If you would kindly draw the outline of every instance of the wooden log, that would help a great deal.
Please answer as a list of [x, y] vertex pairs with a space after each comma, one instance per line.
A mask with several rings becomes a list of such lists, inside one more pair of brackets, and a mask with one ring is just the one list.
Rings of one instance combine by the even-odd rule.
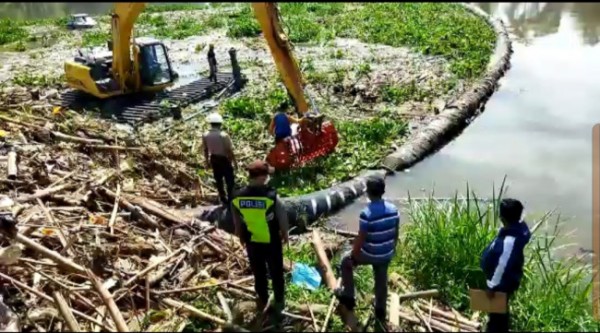
[[[123, 207], [129, 211], [134, 215], [139, 216], [141, 220], [149, 226], [160, 229], [165, 229], [160, 224], [153, 219], [139, 207], [136, 206], [131, 203], [122, 196], [118, 198], [119, 205]], [[113, 200], [117, 200], [117, 194], [104, 187], [101, 187], [97, 189], [99, 193], [112, 199]]]
[[457, 320], [452, 320], [447, 318], [435, 316], [433, 316], [432, 319], [439, 322], [450, 326], [456, 329], [461, 332], [475, 332], [479, 331], [475, 327], [461, 323]]
[[135, 147], [119, 146], [103, 145], [99, 145], [91, 144], [86, 146], [93, 149], [103, 150], [107, 150], [126, 151], [139, 151], [143, 148], [139, 147]]
[[[53, 298], [37, 290], [32, 288], [25, 284], [19, 281], [14, 279], [11, 277], [0, 272], [0, 277], [10, 282], [19, 287], [24, 289], [33, 294], [41, 298], [50, 302], [54, 302]], [[115, 330], [109, 326], [108, 326], [101, 321], [91, 317], [81, 312], [74, 309], [73, 313], [79, 317], [97, 325], [110, 332], [114, 332]]]
[[325, 227], [326, 230], [335, 234], [346, 237], [350, 238], [357, 237], [359, 233], [355, 232], [346, 230], [331, 228], [332, 227]]
[[318, 332], [319, 330], [318, 324], [316, 320], [310, 304], [307, 304], [308, 309], [310, 314], [310, 318], [311, 318], [314, 329], [314, 332]]
[[105, 143], [101, 140], [95, 139], [90, 139], [73, 136], [62, 133], [57, 131], [50, 132], [54, 138], [63, 141], [77, 143], [90, 144], [94, 144], [101, 145]]
[[17, 197], [14, 201], [18, 203], [23, 203], [34, 200], [38, 198], [42, 198], [67, 189], [71, 189], [77, 186], [73, 184], [64, 184], [59, 186], [58, 186], [36, 191], [34, 194]]
[[74, 256], [73, 251], [68, 248], [69, 247], [69, 243], [60, 225], [55, 221], [50, 212], [41, 200], [41, 199], [37, 198], [36, 200], [38, 204], [38, 205], [42, 210], [49, 224], [53, 226], [56, 226], [58, 230], [58, 236], [64, 251], [70, 256]]
[[35, 241], [19, 233], [13, 238], [18, 242], [33, 250], [37, 252], [44, 257], [52, 260], [62, 267], [70, 271], [82, 274], [85, 274], [86, 272], [85, 268], [75, 263], [71, 260], [64, 257], [55, 251], [49, 249]]
[[114, 224], [116, 220], [119, 203], [121, 189], [120, 184], [117, 184], [117, 191], [115, 195], [115, 200], [113, 208], [110, 219], [108, 225], [110, 232], [110, 234], [114, 234]]
[[439, 291], [435, 289], [430, 290], [420, 291], [407, 293], [399, 296], [401, 302], [402, 301], [409, 300], [409, 299], [426, 298], [431, 298], [435, 297], [439, 295]]
[[116, 304], [114, 299], [112, 295], [93, 273], [89, 270], [86, 270], [87, 274], [93, 285], [96, 290], [107, 307], [110, 314], [119, 332], [129, 332], [129, 329], [119, 309]]
[[[311, 310], [314, 313], [323, 313], [321, 314], [327, 313], [328, 309], [328, 305], [320, 304], [298, 304], [298, 303], [291, 301], [286, 301], [286, 305], [288, 306], [291, 311], [298, 312], [302, 314], [309, 314]], [[310, 305], [310, 311], [309, 309], [309, 305]]]
[[9, 151], [7, 160], [8, 164], [7, 171], [8, 171], [7, 175], [7, 179], [12, 180], [16, 180], [18, 174], [17, 153], [14, 151]]
[[433, 332], [433, 330], [430, 324], [431, 318], [428, 319], [430, 320], [426, 320], [425, 317], [418, 307], [413, 303], [412, 306], [415, 312], [415, 315], [421, 320], [422, 324], [426, 326], [428, 330], [428, 332]]
[[176, 251], [175, 251], [171, 254], [147, 266], [146, 268], [139, 272], [123, 284], [123, 286], [127, 288], [128, 287], [132, 285], [137, 279], [146, 275], [146, 274], [160, 265], [168, 261], [177, 255], [182, 251], [183, 251], [183, 248], [181, 248]]
[[192, 306], [182, 302], [169, 298], [165, 298], [160, 301], [168, 306], [178, 309], [181, 309], [197, 318], [204, 320], [210, 321], [218, 325], [222, 326], [226, 324], [226, 321], [220, 318], [211, 315], [199, 310]]
[[481, 323], [480, 323], [466, 319], [444, 311], [438, 309], [434, 307], [430, 309], [426, 304], [420, 303], [419, 302], [419, 306], [423, 311], [427, 311], [427, 312], [431, 311], [432, 314], [438, 317], [442, 317], [453, 321], [455, 320], [464, 325], [475, 328], [476, 329], [480, 329], [481, 327]]
[[[318, 230], [314, 229], [312, 235], [312, 244], [317, 256], [323, 277], [329, 289], [333, 291], [337, 286], [335, 275], [334, 275], [332, 270], [320, 236]], [[343, 304], [339, 304], [339, 310], [346, 325], [353, 331], [358, 331], [358, 321], [353, 311], [349, 311]]]
[[216, 293], [224, 313], [226, 317], [228, 322], [230, 322], [233, 320], [233, 316], [230, 308], [227, 302], [227, 301], [221, 292], [220, 291]]
[[393, 325], [398, 326], [399, 326], [399, 317], [398, 313], [400, 310], [400, 296], [396, 293], [390, 293], [390, 297], [389, 316], [389, 320]]
[[[323, 324], [321, 328], [321, 332], [326, 332], [329, 320], [330, 317], [336, 303], [337, 299], [334, 295], [331, 299], [327, 313]], [[338, 286], [341, 280], [342, 279], [338, 279]]]
[[71, 332], [80, 332], [82, 331], [79, 325], [74, 317], [70, 307], [69, 307], [61, 293], [58, 291], [54, 291], [52, 295], [55, 303], [61, 315], [65, 321]]
[[129, 196], [128, 200], [132, 203], [142, 208], [151, 214], [173, 223], [178, 224], [186, 224], [185, 220], [179, 216], [163, 208], [163, 206], [157, 203], [150, 203], [149, 200], [141, 197], [137, 197]]

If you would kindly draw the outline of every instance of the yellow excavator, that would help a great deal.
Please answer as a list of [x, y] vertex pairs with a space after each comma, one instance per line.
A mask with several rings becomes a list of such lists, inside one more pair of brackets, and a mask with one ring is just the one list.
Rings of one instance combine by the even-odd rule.
[[[125, 109], [137, 114], [158, 110], [160, 107], [155, 97], [156, 93], [163, 92], [177, 80], [178, 75], [173, 69], [168, 53], [168, 48], [160, 41], [149, 37], [133, 38], [134, 24], [145, 7], [145, 3], [115, 3], [111, 21], [112, 40], [107, 43], [109, 51], [102, 54], [91, 56], [80, 53], [75, 59], [65, 62], [65, 73], [67, 82], [74, 92], [82, 92], [101, 101], [113, 100], [121, 96], [127, 96]], [[304, 91], [305, 85], [298, 65], [292, 53], [290, 44], [281, 26], [279, 12], [276, 3], [252, 3], [253, 10], [261, 28], [279, 72], [298, 113], [302, 115], [318, 113], [317, 109], [310, 110]], [[285, 168], [331, 152], [337, 144], [337, 133], [330, 122], [323, 123], [320, 117], [318, 129], [313, 126], [300, 129], [294, 153], [287, 153], [287, 157], [283, 156], [283, 151], [288, 151], [288, 142], [278, 148], [278, 153], [271, 153], [269, 157], [275, 166]], [[210, 91], [210, 81], [202, 79], [167, 92], [166, 99], [172, 104], [178, 105], [195, 103], [208, 96], [202, 92]], [[238, 87], [242, 86], [235, 51], [230, 50], [233, 71], [221, 85], [222, 88], [235, 82]], [[71, 106], [75, 97], [65, 98], [66, 103], [62, 106]], [[143, 95], [142, 101], [131, 98], [132, 95]]]
[[[87, 93], [101, 99], [109, 98], [115, 96], [145, 91], [154, 92], [161, 91], [173, 84], [177, 78], [177, 74], [173, 71], [167, 48], [161, 41], [146, 37], [132, 39], [134, 24], [145, 7], [145, 3], [115, 3], [111, 23], [112, 41], [109, 42], [109, 52], [91, 57], [86, 57], [81, 54], [74, 59], [65, 62], [65, 72], [67, 81], [70, 87]], [[281, 28], [276, 3], [253, 3], [252, 6], [279, 71], [282, 75], [285, 84], [293, 98], [300, 113], [306, 113], [309, 108], [303, 92], [303, 81], [297, 64], [292, 54], [287, 37]]]

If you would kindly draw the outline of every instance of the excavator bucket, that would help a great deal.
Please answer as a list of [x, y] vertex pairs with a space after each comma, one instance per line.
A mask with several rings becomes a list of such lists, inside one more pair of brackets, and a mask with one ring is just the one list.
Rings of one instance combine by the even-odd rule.
[[319, 129], [312, 131], [304, 126], [300, 128], [298, 134], [288, 138], [278, 143], [270, 152], [267, 157], [267, 162], [277, 170], [282, 170], [299, 167], [314, 159], [327, 155], [334, 151], [339, 139], [338, 134], [332, 122], [326, 121], [321, 124]]

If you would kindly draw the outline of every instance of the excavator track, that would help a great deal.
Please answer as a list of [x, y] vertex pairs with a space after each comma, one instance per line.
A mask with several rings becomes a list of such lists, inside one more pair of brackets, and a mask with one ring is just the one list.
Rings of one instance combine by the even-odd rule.
[[170, 115], [170, 109], [165, 105], [173, 105], [182, 108], [201, 101], [208, 98], [229, 86], [233, 91], [235, 87], [233, 73], [217, 73], [217, 82], [212, 82], [206, 77], [175, 88], [171, 90], [151, 95], [143, 94], [136, 94], [123, 96], [102, 100], [88, 94], [75, 90], [70, 90], [62, 94], [60, 100], [60, 106], [77, 111], [100, 109], [103, 117], [110, 118], [123, 123], [137, 124], [154, 121], [166, 115]]

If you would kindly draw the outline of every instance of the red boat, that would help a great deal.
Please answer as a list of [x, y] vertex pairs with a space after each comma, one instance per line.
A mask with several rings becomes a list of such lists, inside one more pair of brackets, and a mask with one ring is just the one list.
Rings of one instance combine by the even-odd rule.
[[326, 121], [316, 128], [303, 122], [300, 126], [297, 134], [279, 142], [270, 152], [267, 157], [267, 162], [277, 170], [283, 170], [298, 167], [316, 158], [324, 156], [334, 151], [338, 141], [338, 135], [336, 129], [330, 121]]

